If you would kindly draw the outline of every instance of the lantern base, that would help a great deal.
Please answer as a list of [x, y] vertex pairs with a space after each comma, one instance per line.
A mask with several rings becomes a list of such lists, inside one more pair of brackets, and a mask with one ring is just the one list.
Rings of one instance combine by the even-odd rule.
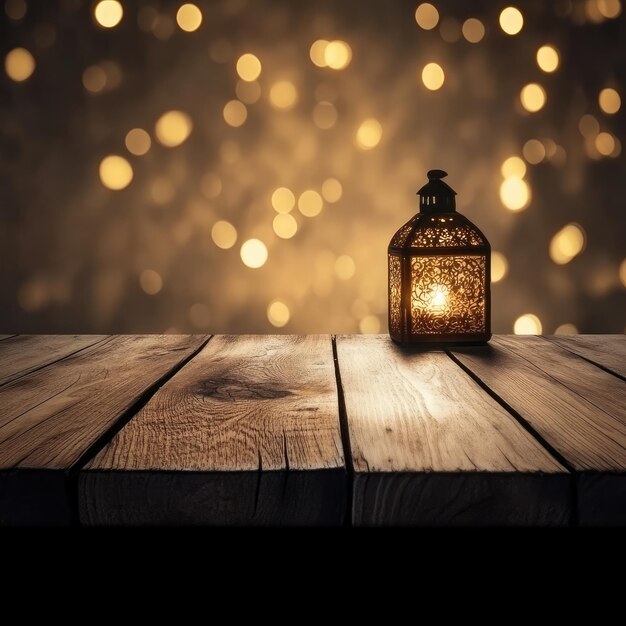
[[473, 333], [471, 334], [439, 335], [412, 335], [402, 338], [390, 335], [391, 339], [397, 344], [404, 347], [411, 346], [415, 347], [422, 346], [432, 348], [458, 346], [485, 345], [492, 338], [492, 333]]

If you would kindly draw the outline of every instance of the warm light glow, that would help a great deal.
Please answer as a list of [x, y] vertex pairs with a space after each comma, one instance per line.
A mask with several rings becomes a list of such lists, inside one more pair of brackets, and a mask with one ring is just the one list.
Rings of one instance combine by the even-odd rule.
[[468, 42], [473, 43], [477, 43], [481, 41], [485, 34], [485, 29], [483, 23], [479, 19], [473, 18], [469, 18], [463, 23], [462, 30], [463, 35]]
[[258, 239], [253, 238], [244, 242], [240, 250], [240, 255], [243, 262], [246, 266], [254, 269], [262, 267], [266, 263], [268, 256], [268, 251], [266, 245]]
[[600, 14], [604, 17], [608, 19], [613, 19], [617, 17], [621, 14], [621, 9], [622, 9], [620, 0], [597, 0], [597, 8]]
[[545, 158], [546, 154], [545, 146], [538, 139], [531, 139], [524, 144], [522, 152], [524, 157], [529, 164], [538, 164]]
[[123, 16], [123, 8], [120, 2], [116, 0], [103, 0], [98, 2], [94, 10], [94, 16], [97, 23], [104, 28], [112, 28], [119, 24]]
[[620, 280], [623, 286], [626, 288], [626, 258], [624, 258], [621, 263], [619, 267], [619, 274]]
[[530, 190], [526, 182], [522, 178], [511, 176], [504, 180], [500, 187], [500, 197], [503, 204], [506, 208], [512, 211], [519, 211], [527, 207], [530, 200]]
[[249, 82], [254, 81], [260, 76], [262, 68], [260, 60], [255, 55], [250, 53], [246, 53], [239, 57], [236, 66], [237, 72], [241, 79]]
[[155, 295], [161, 291], [163, 285], [163, 281], [159, 273], [154, 270], [146, 269], [140, 274], [139, 281], [141, 289], [148, 295]]
[[341, 183], [337, 179], [333, 178], [328, 178], [323, 182], [322, 187], [322, 195], [325, 200], [330, 203], [334, 203], [338, 202], [341, 198], [343, 193], [343, 189]]
[[340, 255], [336, 260], [334, 264], [334, 268], [336, 276], [341, 280], [346, 281], [350, 279], [354, 276], [356, 270], [356, 266], [354, 261], [351, 256], [347, 255]]
[[516, 7], [507, 7], [500, 13], [499, 20], [500, 26], [505, 33], [509, 35], [517, 35], [522, 29], [524, 21], [522, 13]]
[[547, 73], [552, 73], [558, 68], [560, 60], [557, 49], [550, 45], [544, 45], [538, 49], [536, 57], [537, 63], [540, 69]]
[[418, 6], [415, 12], [415, 20], [420, 27], [425, 30], [430, 30], [436, 27], [439, 21], [439, 13], [435, 6], [429, 3], [423, 3]]
[[599, 105], [603, 112], [607, 114], [614, 114], [618, 112], [621, 106], [621, 99], [619, 93], [615, 89], [609, 88], [604, 88], [599, 95]]
[[561, 265], [569, 263], [575, 257], [583, 251], [585, 244], [585, 234], [582, 228], [578, 224], [572, 223], [564, 227], [554, 235], [550, 243], [549, 250], [550, 256], [553, 262]]
[[291, 214], [287, 213], [288, 214], [279, 214], [274, 217], [273, 224], [273, 230], [278, 237], [285, 239], [290, 239], [295, 235], [298, 229], [297, 221]]
[[313, 190], [305, 190], [300, 196], [298, 200], [298, 208], [303, 215], [307, 217], [315, 217], [322, 211], [323, 205], [323, 201], [319, 193]]
[[314, 122], [318, 128], [326, 130], [332, 128], [336, 122], [338, 116], [336, 107], [330, 102], [323, 101], [320, 102], [314, 107], [312, 116]]
[[327, 66], [335, 70], [341, 70], [348, 66], [352, 57], [352, 51], [350, 47], [345, 41], [335, 40], [330, 42], [325, 46], [324, 53], [324, 61]]
[[150, 135], [144, 130], [140, 128], [134, 128], [128, 132], [125, 138], [125, 143], [126, 147], [130, 153], [139, 156], [146, 154], [149, 150], [151, 146], [151, 142]]
[[312, 61], [316, 66], [321, 67], [325, 67], [327, 66], [325, 58], [325, 50], [329, 43], [327, 40], [317, 40], [311, 45], [310, 50], [310, 57]]
[[290, 316], [290, 311], [287, 305], [283, 302], [279, 300], [275, 300], [270, 303], [267, 309], [267, 318], [272, 325], [279, 328], [284, 327], [289, 322]]
[[600, 132], [595, 139], [595, 146], [597, 150], [600, 154], [604, 156], [608, 156], [612, 154], [615, 149], [615, 139], [610, 133], [604, 132]]
[[523, 178], [525, 175], [527, 170], [526, 165], [520, 157], [516, 156], [511, 156], [502, 163], [501, 170], [502, 176], [506, 178], [511, 177]]
[[188, 32], [196, 31], [200, 27], [203, 18], [201, 10], [195, 5], [190, 3], [182, 4], [176, 13], [176, 20], [181, 30]]
[[186, 141], [192, 131], [193, 126], [190, 116], [183, 112], [174, 110], [164, 113], [158, 120], [155, 127], [155, 133], [158, 140], [161, 144], [167, 147], [175, 147], [180, 145]]
[[356, 136], [356, 142], [359, 147], [364, 150], [368, 150], [373, 148], [378, 145], [382, 137], [382, 126], [375, 118], [369, 118], [362, 122], [357, 131]]
[[578, 334], [578, 328], [573, 324], [569, 323], [565, 323], [557, 327], [555, 331], [555, 335], [573, 335]]
[[508, 271], [508, 262], [506, 258], [502, 253], [493, 250], [491, 258], [491, 282], [496, 283], [504, 279]]
[[218, 220], [213, 226], [211, 230], [211, 237], [216, 246], [222, 249], [229, 249], [233, 247], [237, 240], [237, 230], [230, 222], [223, 220]]
[[380, 332], [380, 321], [378, 317], [374, 315], [368, 315], [362, 318], [359, 324], [359, 329], [361, 333], [368, 334], [376, 334]]
[[277, 213], [284, 214], [288, 213], [295, 207], [295, 197], [292, 191], [285, 187], [280, 187], [275, 190], [272, 195], [271, 202], [274, 209]]
[[247, 109], [245, 105], [238, 100], [230, 100], [224, 107], [223, 112], [223, 116], [226, 123], [233, 127], [239, 127], [243, 125], [247, 118]]
[[432, 62], [434, 63], [429, 63], [423, 68], [421, 76], [424, 86], [428, 89], [434, 91], [438, 90], [443, 86], [445, 79], [445, 75], [442, 68], [439, 64]]
[[439, 313], [443, 312], [448, 301], [449, 290], [445, 286], [439, 285], [434, 285], [431, 289], [429, 306], [430, 310], [434, 313]]
[[5, 70], [7, 74], [13, 81], [22, 82], [28, 79], [34, 72], [36, 64], [33, 56], [27, 49], [19, 47], [12, 50], [5, 56]]
[[11, 20], [18, 21], [24, 18], [27, 12], [27, 5], [25, 0], [6, 0], [4, 8], [6, 14]]
[[95, 94], [100, 93], [106, 87], [107, 81], [107, 75], [103, 68], [97, 65], [93, 65], [85, 69], [82, 76], [82, 83], [86, 90]]
[[176, 188], [167, 177], [157, 177], [152, 182], [150, 188], [150, 193], [153, 200], [160, 205], [164, 205], [172, 201], [176, 193]]
[[296, 88], [290, 81], [283, 80], [276, 83], [271, 87], [269, 96], [271, 105], [276, 109], [287, 110], [293, 108], [298, 98], [298, 94]]
[[515, 321], [513, 330], [515, 335], [538, 335], [542, 333], [542, 325], [540, 320], [536, 315], [528, 313], [521, 316]]
[[246, 104], [252, 104], [258, 101], [261, 95], [261, 88], [259, 83], [255, 81], [247, 82], [248, 81], [238, 80], [235, 91], [237, 98]]
[[521, 90], [520, 97], [522, 105], [528, 112], [536, 112], [542, 109], [546, 102], [546, 93], [542, 86], [536, 83], [529, 83]]
[[594, 137], [598, 134], [600, 130], [600, 126], [598, 120], [594, 116], [589, 114], [585, 114], [580, 118], [578, 127], [580, 132], [585, 138]]
[[133, 178], [133, 171], [129, 162], [123, 157], [115, 155], [111, 155], [104, 158], [101, 162], [99, 168], [99, 173], [102, 184], [106, 187], [112, 190], [120, 190], [126, 188], [131, 182]]

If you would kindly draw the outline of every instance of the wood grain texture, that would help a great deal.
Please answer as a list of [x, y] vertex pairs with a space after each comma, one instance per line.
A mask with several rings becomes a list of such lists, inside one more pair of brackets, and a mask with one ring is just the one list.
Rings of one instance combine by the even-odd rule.
[[0, 341], [3, 341], [12, 337], [18, 336], [16, 335], [11, 335], [3, 334], [5, 335], [0, 335]]
[[548, 340], [619, 375], [626, 379], [626, 335], [578, 335], [576, 336], [545, 336]]
[[[64, 475], [99, 438], [104, 434], [142, 397], [144, 393], [199, 348], [208, 338], [204, 336], [152, 336], [116, 336], [95, 344], [57, 362], [11, 382], [0, 389], [0, 523], [29, 523], [42, 520], [46, 512], [38, 509], [36, 494], [20, 501], [31, 503], [25, 508], [11, 498], [16, 480], [26, 480], [20, 473], [27, 469], [29, 475], [57, 472]], [[51, 509], [49, 523], [66, 523], [69, 518], [69, 502], [58, 504], [66, 513], [58, 517]]]
[[515, 411], [554, 449], [565, 459], [568, 465], [584, 475], [575, 478], [577, 490], [577, 516], [582, 524], [600, 525], [611, 524], [620, 519], [626, 521], [626, 499], [622, 497], [626, 489], [626, 447], [625, 382], [552, 343], [537, 337], [510, 337], [501, 336], [493, 339], [490, 345], [470, 353], [461, 349], [453, 349], [454, 356], [489, 388]]
[[[331, 338], [327, 336], [219, 336], [214, 338], [191, 362], [167, 383], [94, 459], [81, 474], [79, 485], [81, 519], [87, 523], [104, 524], [116, 519], [119, 501], [110, 494], [134, 492], [139, 508], [133, 514], [137, 520], [150, 519], [146, 508], [156, 498], [142, 493], [151, 486], [143, 478], [148, 470], [186, 473], [172, 478], [179, 487], [176, 491], [168, 490], [160, 499], [171, 499], [165, 509], [179, 512], [179, 517], [163, 518], [163, 523], [229, 523], [217, 502], [223, 498], [223, 484], [232, 485], [228, 514], [239, 523], [314, 523], [319, 517], [320, 498], [311, 498], [308, 508], [290, 517], [283, 507], [273, 506], [284, 497], [269, 488], [258, 494], [259, 475], [265, 483], [282, 491], [285, 481], [279, 476], [265, 478], [267, 472], [291, 473], [302, 470], [329, 501], [331, 510], [341, 510], [337, 501], [336, 480], [327, 481], [327, 470], [335, 470], [338, 475], [345, 476]], [[182, 501], [201, 488], [204, 502], [212, 502], [211, 506], [197, 509], [194, 517], [187, 516]], [[262, 510], [272, 512], [260, 516], [254, 513]], [[214, 476], [217, 472], [226, 474], [226, 478]]]
[[[337, 336], [337, 350], [355, 472], [353, 522], [358, 525], [383, 524], [467, 524], [483, 511], [486, 524], [561, 524], [569, 516], [568, 473], [514, 418], [487, 394], [442, 351], [420, 352], [398, 348], [387, 336]], [[435, 474], [451, 487], [447, 495], [423, 486], [436, 484]], [[535, 504], [528, 508], [528, 499], [516, 496], [526, 492]], [[527, 474], [535, 475], [532, 480], [525, 478]]]
[[[534, 338], [520, 338], [517, 352], [507, 347], [514, 340], [497, 337], [489, 345], [470, 351], [460, 348], [452, 349], [452, 354], [516, 412], [578, 471], [626, 471], [626, 425], [619, 419], [601, 409], [532, 363]], [[526, 341], [528, 348], [527, 359], [519, 355], [519, 348]], [[557, 376], [572, 378], [572, 374], [553, 372]]]
[[0, 386], [80, 351], [104, 340], [107, 336], [91, 335], [19, 335], [0, 343]]

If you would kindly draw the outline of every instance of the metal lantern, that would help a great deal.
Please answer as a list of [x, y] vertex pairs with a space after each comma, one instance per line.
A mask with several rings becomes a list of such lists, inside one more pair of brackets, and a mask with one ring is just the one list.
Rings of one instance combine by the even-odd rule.
[[393, 237], [388, 249], [389, 287], [389, 331], [392, 339], [401, 344], [429, 343], [434, 344], [467, 344], [488, 342], [490, 338], [490, 245], [483, 233], [464, 216], [456, 212], [455, 191], [442, 180], [448, 174], [440, 170], [432, 170], [428, 172], [429, 182], [418, 191], [420, 198], [420, 212], [399, 229]]

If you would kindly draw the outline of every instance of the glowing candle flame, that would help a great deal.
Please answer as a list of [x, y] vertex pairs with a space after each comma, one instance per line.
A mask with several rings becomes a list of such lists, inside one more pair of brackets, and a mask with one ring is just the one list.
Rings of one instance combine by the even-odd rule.
[[447, 303], [447, 288], [439, 285], [435, 285], [432, 290], [431, 309], [435, 312], [442, 312]]

